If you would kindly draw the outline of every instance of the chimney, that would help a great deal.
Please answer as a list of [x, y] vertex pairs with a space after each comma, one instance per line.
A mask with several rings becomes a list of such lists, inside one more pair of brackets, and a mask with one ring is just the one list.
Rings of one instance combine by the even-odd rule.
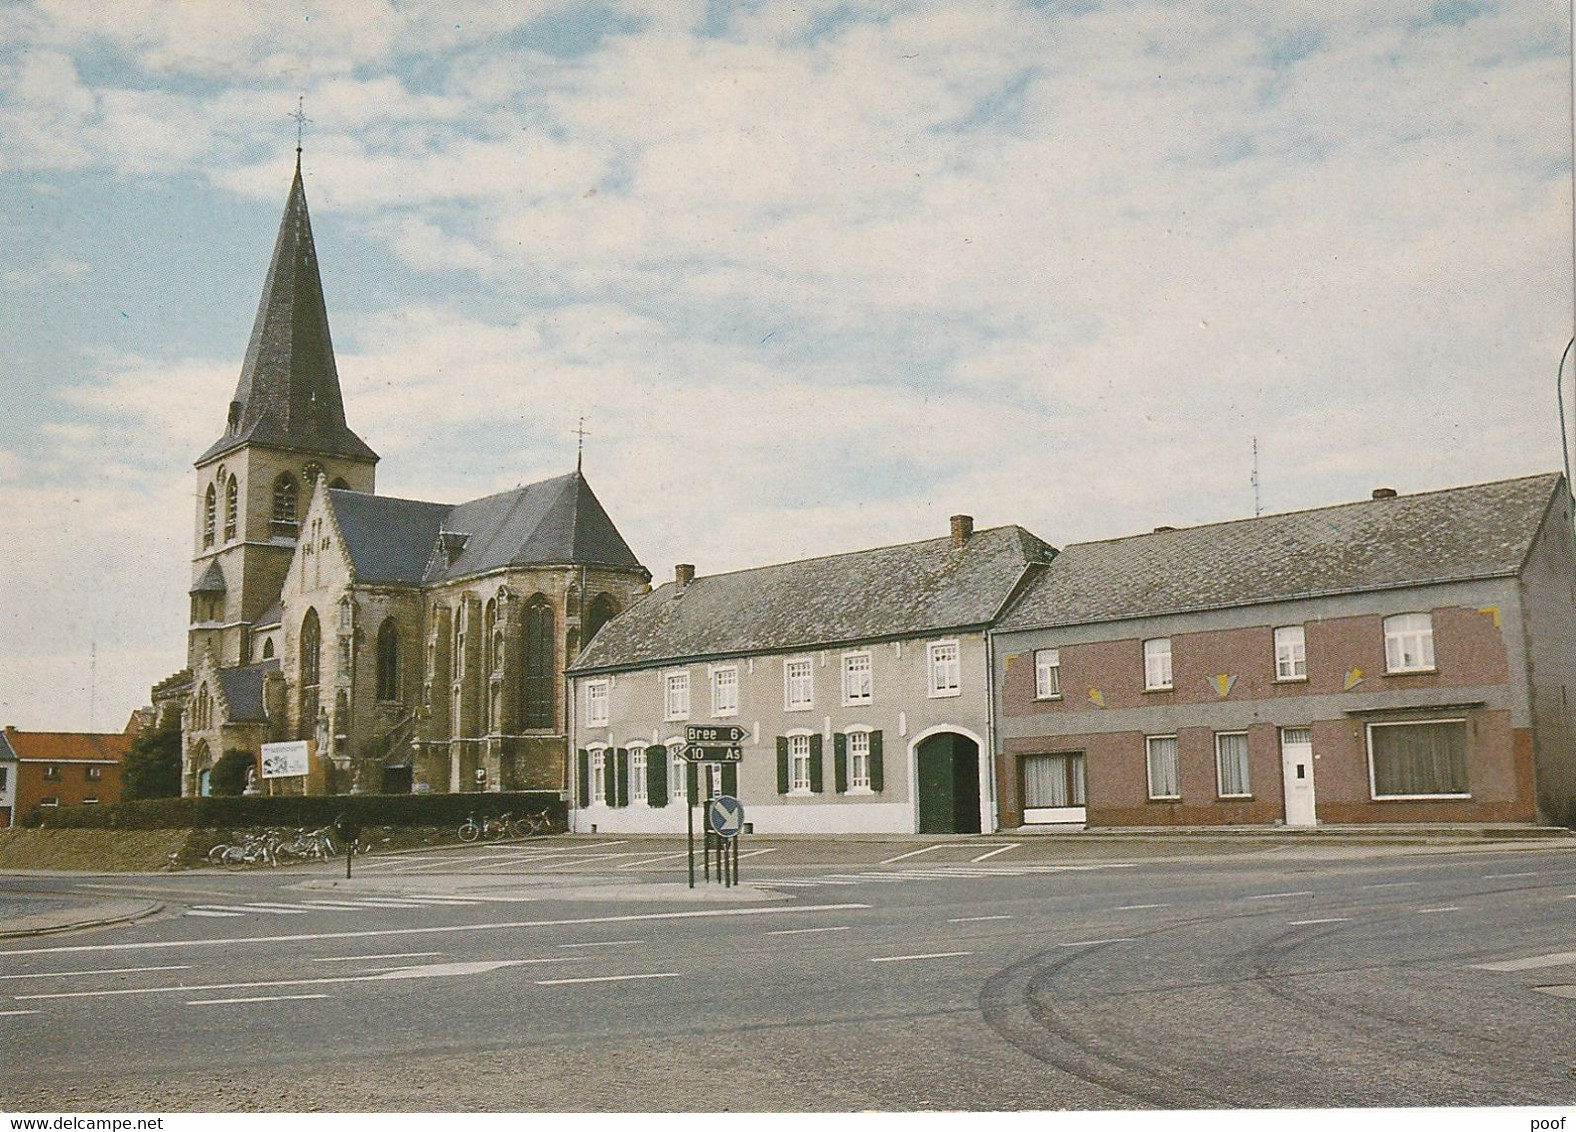
[[675, 587], [677, 592], [683, 592], [694, 579], [695, 575], [695, 568], [693, 564], [681, 564], [675, 565]]
[[957, 549], [963, 548], [973, 535], [973, 517], [968, 515], [952, 515], [950, 519], [951, 541], [952, 548]]
[[1370, 497], [1375, 500], [1397, 498], [1397, 493], [1395, 489], [1387, 487], [1380, 487], [1373, 489]]

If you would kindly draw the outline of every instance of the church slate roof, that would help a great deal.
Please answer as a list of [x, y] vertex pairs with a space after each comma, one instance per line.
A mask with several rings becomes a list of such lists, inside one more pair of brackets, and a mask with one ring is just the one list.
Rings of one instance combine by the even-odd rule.
[[1087, 624], [1329, 595], [1517, 575], [1562, 481], [1556, 473], [1068, 546], [1051, 567], [1030, 582], [996, 626], [1001, 631]]
[[191, 594], [216, 593], [225, 593], [227, 589], [224, 575], [217, 559], [212, 560], [189, 592]]
[[263, 690], [265, 675], [279, 670], [279, 662], [276, 657], [259, 663], [241, 667], [219, 669], [218, 674], [222, 690], [229, 709], [229, 721], [234, 722], [266, 722], [265, 704]]
[[[599, 565], [643, 569], [579, 471], [455, 506], [331, 489], [328, 495], [358, 583], [415, 584], [442, 582], [504, 568], [543, 565]], [[440, 538], [458, 548], [454, 554], [436, 553]]]
[[706, 658], [791, 651], [864, 641], [905, 638], [982, 627], [992, 622], [1026, 574], [1052, 560], [1055, 550], [1019, 526], [1006, 526], [975, 532], [961, 549], [947, 537], [696, 578], [681, 591], [668, 582], [603, 627], [569, 671], [576, 674]]
[[233, 402], [232, 416], [224, 435], [197, 459], [198, 465], [249, 442], [375, 462], [379, 458], [346, 424], [317, 260], [298, 160]]

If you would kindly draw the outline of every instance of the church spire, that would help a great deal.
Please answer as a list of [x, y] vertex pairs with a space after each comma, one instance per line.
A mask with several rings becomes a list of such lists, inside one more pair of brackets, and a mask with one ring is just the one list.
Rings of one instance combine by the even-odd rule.
[[248, 442], [373, 462], [379, 458], [346, 424], [302, 178], [299, 146], [296, 166], [242, 370], [230, 407], [225, 434], [198, 459], [199, 464]]

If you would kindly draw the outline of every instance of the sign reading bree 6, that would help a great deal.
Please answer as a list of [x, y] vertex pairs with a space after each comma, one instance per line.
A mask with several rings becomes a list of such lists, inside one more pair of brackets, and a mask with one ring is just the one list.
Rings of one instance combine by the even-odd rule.
[[737, 726], [693, 726], [686, 726], [686, 742], [693, 745], [698, 744], [735, 745], [743, 741], [750, 734], [745, 728]]

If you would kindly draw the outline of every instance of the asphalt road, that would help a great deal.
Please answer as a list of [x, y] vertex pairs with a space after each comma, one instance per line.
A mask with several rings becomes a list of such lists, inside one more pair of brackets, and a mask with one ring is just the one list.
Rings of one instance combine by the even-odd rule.
[[677, 883], [673, 845], [602, 838], [366, 859], [348, 884], [339, 865], [253, 874], [0, 879], [6, 890], [158, 897], [168, 911], [138, 924], [10, 942], [0, 949], [0, 1029], [8, 1055], [0, 1106], [10, 1110], [854, 1110], [1559, 1105], [1576, 1104], [1576, 850], [1560, 847], [1475, 852], [1338, 849], [1161, 858], [1118, 845], [1076, 861], [991, 838], [817, 852], [785, 847], [745, 860], [745, 888], [688, 890]]

